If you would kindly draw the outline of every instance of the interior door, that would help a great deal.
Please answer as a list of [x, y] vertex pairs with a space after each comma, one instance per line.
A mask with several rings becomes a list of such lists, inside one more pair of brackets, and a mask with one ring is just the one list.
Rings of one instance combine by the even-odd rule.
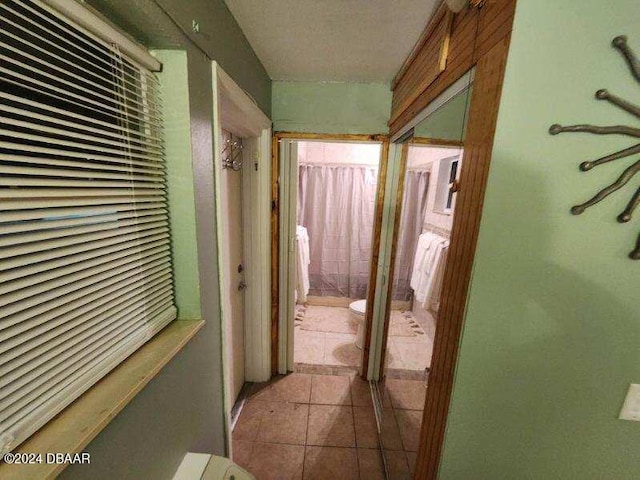
[[[223, 230], [224, 240], [223, 244], [224, 278], [227, 285], [228, 298], [226, 299], [228, 316], [225, 330], [229, 367], [231, 392], [229, 400], [231, 405], [235, 402], [244, 383], [245, 376], [244, 353], [244, 291], [246, 287], [244, 280], [244, 272], [242, 218], [242, 169], [235, 169], [230, 167], [222, 169], [221, 178], [221, 190]], [[234, 137], [233, 141], [242, 142]]]

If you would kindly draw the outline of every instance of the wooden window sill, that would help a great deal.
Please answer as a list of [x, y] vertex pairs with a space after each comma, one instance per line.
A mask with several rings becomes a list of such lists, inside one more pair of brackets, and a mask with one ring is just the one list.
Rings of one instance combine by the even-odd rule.
[[171, 323], [133, 354], [18, 447], [13, 452], [42, 454], [42, 462], [28, 465], [8, 464], [0, 461], [0, 477], [4, 480], [53, 479], [66, 467], [66, 464], [46, 464], [46, 452], [54, 453], [59, 452], [72, 454], [81, 452], [109, 423], [161, 370], [196, 334], [205, 323], [201, 320], [178, 320]]

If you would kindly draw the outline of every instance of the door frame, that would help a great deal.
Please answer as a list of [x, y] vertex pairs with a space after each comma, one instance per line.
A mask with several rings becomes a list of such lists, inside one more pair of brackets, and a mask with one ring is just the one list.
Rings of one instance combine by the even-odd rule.
[[[213, 149], [215, 206], [218, 265], [223, 265], [222, 257], [226, 238], [222, 226], [221, 187], [222, 157], [222, 128], [243, 138], [243, 160], [246, 164], [243, 169], [242, 187], [243, 247], [245, 281], [247, 285], [244, 301], [244, 337], [245, 381], [266, 381], [270, 378], [269, 305], [270, 297], [269, 254], [270, 227], [268, 222], [269, 202], [269, 187], [271, 163], [271, 121], [257, 106], [254, 102], [216, 62], [212, 60], [213, 120]], [[231, 452], [231, 411], [234, 402], [229, 398], [230, 384], [229, 346], [223, 340], [222, 349], [223, 402], [227, 452]], [[221, 335], [224, 340], [228, 329], [229, 307], [226, 301], [230, 285], [221, 267], [219, 283]]]
[[[464, 143], [463, 164], [460, 178], [447, 264], [445, 268], [432, 360], [428, 381], [415, 469], [413, 479], [418, 480], [437, 480], [444, 442], [467, 300], [487, 183], [496, 124], [510, 41], [510, 30], [504, 36], [480, 56], [475, 56], [471, 67], [475, 69], [474, 82]], [[445, 89], [452, 86], [466, 74], [437, 87], [427, 89], [423, 94], [426, 98], [434, 98]], [[412, 122], [408, 120], [404, 129]], [[395, 131], [402, 132], [403, 126]]]
[[[286, 325], [281, 316], [280, 298], [282, 298], [280, 272], [281, 241], [280, 234], [281, 212], [282, 214], [280, 184], [281, 173], [279, 164], [280, 152], [280, 140], [309, 140], [355, 142], [373, 142], [381, 144], [377, 191], [374, 215], [372, 254], [370, 265], [369, 283], [367, 293], [367, 305], [372, 307], [375, 296], [375, 288], [379, 265], [379, 242], [382, 225], [383, 205], [387, 180], [389, 145], [389, 136], [385, 134], [332, 134], [280, 131], [273, 134], [271, 152], [271, 253], [271, 351], [271, 375], [288, 372], [288, 362], [284, 360], [289, 355], [280, 355], [284, 347], [282, 331]], [[365, 314], [365, 338], [362, 357], [362, 378], [367, 379], [369, 361], [371, 332], [374, 323], [373, 308], [368, 307]]]

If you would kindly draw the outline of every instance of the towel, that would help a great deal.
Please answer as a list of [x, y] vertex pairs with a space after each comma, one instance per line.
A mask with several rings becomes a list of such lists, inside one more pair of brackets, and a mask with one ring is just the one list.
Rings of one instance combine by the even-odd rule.
[[310, 252], [308, 231], [305, 227], [298, 225], [296, 229], [296, 299], [296, 303], [306, 303], [310, 287], [309, 276]]
[[419, 237], [418, 244], [414, 258], [413, 268], [410, 285], [414, 291], [415, 299], [418, 303], [429, 303], [436, 285], [435, 280], [437, 271], [441, 262], [443, 250], [448, 247], [448, 240], [433, 233], [428, 232], [423, 234]]
[[413, 262], [411, 278], [410, 279], [410, 286], [414, 291], [418, 291], [423, 272], [422, 272], [425, 260], [429, 250], [430, 244], [436, 236], [433, 234], [428, 232], [420, 235], [417, 244]]
[[444, 246], [439, 259], [436, 268], [432, 290], [427, 295], [423, 308], [430, 310], [434, 312], [438, 312], [440, 304], [440, 297], [441, 295], [445, 268], [446, 264], [449, 245], [449, 241], [442, 245]]
[[444, 266], [446, 262], [446, 254], [448, 250], [449, 242], [448, 240], [443, 240], [436, 245], [434, 253], [425, 288], [425, 293], [423, 303], [423, 308], [430, 310], [437, 311], [439, 305], [439, 301], [442, 284], [444, 270]]

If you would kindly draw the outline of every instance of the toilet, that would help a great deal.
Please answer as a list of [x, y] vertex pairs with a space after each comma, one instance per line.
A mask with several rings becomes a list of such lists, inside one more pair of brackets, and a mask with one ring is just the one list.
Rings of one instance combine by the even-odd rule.
[[366, 308], [366, 300], [358, 300], [353, 302], [349, 305], [350, 315], [353, 320], [356, 321], [358, 326], [357, 329], [355, 344], [357, 348], [362, 349], [364, 340], [364, 323]]

